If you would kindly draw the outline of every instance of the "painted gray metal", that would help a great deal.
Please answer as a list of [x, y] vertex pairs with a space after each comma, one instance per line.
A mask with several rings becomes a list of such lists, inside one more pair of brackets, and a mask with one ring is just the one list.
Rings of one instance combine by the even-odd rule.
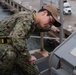
[[44, 70], [40, 72], [40, 75], [76, 75], [76, 57], [69, 53], [76, 47], [76, 32], [75, 32], [72, 34], [63, 42], [56, 48], [55, 47], [54, 51], [49, 54], [49, 56], [45, 57], [43, 57], [39, 59], [36, 61], [35, 60], [36, 64], [38, 64], [42, 62], [44, 63], [46, 60], [48, 62], [48, 66], [46, 70], [45, 68]]
[[75, 57], [69, 53], [76, 47], [76, 32], [74, 33], [65, 41], [60, 45], [55, 53], [59, 58], [63, 59], [73, 66], [74, 67], [76, 67], [76, 57]]
[[[54, 51], [53, 55], [55, 55], [59, 59], [60, 62], [59, 62], [60, 66], [59, 69], [57, 69], [55, 68], [55, 71], [58, 71], [59, 70], [59, 72], [58, 73], [60, 73], [60, 72], [62, 73], [63, 72], [63, 74], [61, 74], [61, 75], [76, 75], [76, 56], [73, 55], [69, 53], [76, 48], [76, 32], [74, 32], [73, 34], [70, 35], [70, 37], [66, 39], [64, 42], [60, 44]], [[61, 69], [63, 69], [61, 70]], [[63, 71], [61, 72], [61, 71]], [[60, 74], [59, 75], [60, 75]]]

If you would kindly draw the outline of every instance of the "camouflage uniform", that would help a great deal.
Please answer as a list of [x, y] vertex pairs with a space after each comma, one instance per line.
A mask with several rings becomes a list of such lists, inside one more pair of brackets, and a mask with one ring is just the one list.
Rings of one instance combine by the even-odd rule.
[[13, 70], [14, 70], [15, 67], [19, 67], [18, 68], [16, 68], [20, 70], [18, 71], [22, 73], [19, 75], [38, 75], [39, 72], [38, 71], [34, 65], [27, 61], [31, 56], [28, 51], [27, 48], [26, 41], [28, 34], [29, 36], [31, 32], [32, 33], [36, 27], [35, 26], [37, 25], [33, 25], [34, 23], [34, 21], [33, 12], [29, 11], [27, 13], [27, 11], [25, 12], [20, 12], [11, 16], [12, 17], [7, 18], [0, 22], [0, 38], [4, 38], [8, 37], [11, 38], [12, 42], [12, 43], [7, 44], [7, 43], [2, 44], [1, 42], [0, 45], [0, 75], [11, 75]]

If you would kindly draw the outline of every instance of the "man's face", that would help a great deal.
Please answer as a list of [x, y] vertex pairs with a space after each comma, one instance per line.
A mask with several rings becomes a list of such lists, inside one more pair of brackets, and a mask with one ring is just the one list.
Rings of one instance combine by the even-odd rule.
[[39, 23], [42, 28], [46, 27], [50, 27], [50, 23], [52, 26], [53, 21], [54, 21], [52, 16], [47, 16], [47, 12], [45, 11], [41, 14]]

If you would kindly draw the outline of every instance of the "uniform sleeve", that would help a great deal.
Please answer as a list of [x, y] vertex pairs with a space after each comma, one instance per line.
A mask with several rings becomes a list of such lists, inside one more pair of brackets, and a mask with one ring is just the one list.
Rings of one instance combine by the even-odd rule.
[[18, 20], [14, 28], [11, 32], [9, 36], [12, 38], [13, 45], [16, 49], [17, 50], [22, 53], [24, 53], [24, 55], [26, 55], [29, 59], [31, 55], [30, 55], [28, 50], [27, 49], [26, 39], [28, 32], [29, 31], [31, 27], [29, 22], [27, 21], [29, 20], [24, 21], [20, 19], [19, 22]]

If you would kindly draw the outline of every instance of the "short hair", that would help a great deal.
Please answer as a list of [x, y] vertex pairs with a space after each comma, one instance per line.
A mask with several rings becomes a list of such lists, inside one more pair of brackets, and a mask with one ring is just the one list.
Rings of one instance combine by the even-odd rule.
[[52, 13], [42, 7], [38, 12], [41, 12], [46, 10], [48, 12], [47, 16], [50, 16], [51, 14]]

